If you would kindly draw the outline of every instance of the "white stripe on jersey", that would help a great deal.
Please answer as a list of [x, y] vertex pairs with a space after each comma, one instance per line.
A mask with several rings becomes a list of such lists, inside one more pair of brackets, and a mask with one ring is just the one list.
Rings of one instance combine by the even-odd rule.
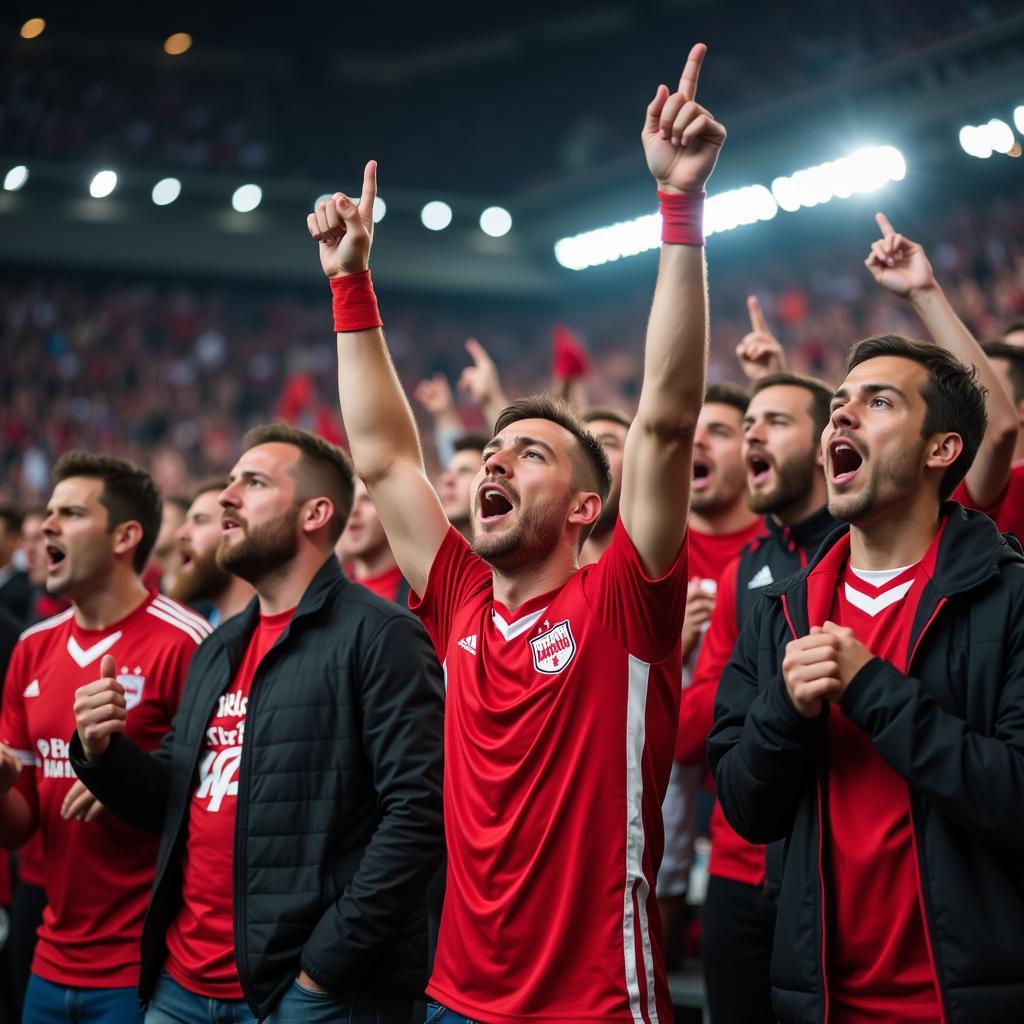
[[[629, 655], [626, 736], [626, 874], [624, 896], [623, 937], [627, 987], [634, 1024], [659, 1024], [655, 999], [655, 978], [647, 909], [650, 887], [643, 870], [643, 858], [645, 843], [642, 808], [643, 804], [642, 756], [645, 744], [646, 706], [650, 664]], [[647, 1000], [646, 1017], [643, 1010], [636, 953], [636, 933], [640, 935]]]
[[19, 640], [23, 640], [40, 632], [52, 629], [67, 621], [74, 613], [74, 608], [69, 608], [62, 612], [30, 627], [20, 634]]
[[157, 606], [168, 613], [174, 615], [183, 621], [192, 625], [205, 636], [213, 632], [213, 628], [206, 619], [182, 605], [159, 594], [153, 601], [153, 605]]
[[9, 752], [25, 767], [37, 767], [38, 763], [36, 756], [34, 752], [11, 748], [8, 748]]
[[523, 617], [510, 624], [496, 611], [492, 607], [492, 621], [505, 640], [508, 641], [521, 635], [530, 629], [540, 618], [546, 608], [538, 610]]
[[152, 603], [146, 610], [148, 614], [150, 614], [174, 626], [192, 638], [198, 646], [206, 638], [190, 625], [178, 618], [166, 612]]

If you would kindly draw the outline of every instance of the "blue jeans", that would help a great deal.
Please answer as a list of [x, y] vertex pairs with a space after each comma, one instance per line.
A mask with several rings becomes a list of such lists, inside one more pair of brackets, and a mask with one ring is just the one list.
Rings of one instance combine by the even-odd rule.
[[59, 985], [46, 980], [33, 973], [30, 977], [25, 996], [22, 1019], [23, 1024], [141, 1024], [142, 1020], [137, 988], [84, 989]]
[[[267, 1019], [266, 1024], [391, 1024], [405, 1020], [398, 1015], [390, 1015], [364, 996], [342, 999], [308, 990], [293, 981]], [[164, 972], [158, 982], [145, 1015], [145, 1024], [255, 1024], [256, 1019], [244, 1000], [234, 1001], [213, 999], [197, 995], [184, 988]]]
[[427, 1005], [427, 1015], [425, 1020], [425, 1024], [478, 1024], [478, 1022], [458, 1014], [448, 1009], [437, 1003], [432, 1002]]

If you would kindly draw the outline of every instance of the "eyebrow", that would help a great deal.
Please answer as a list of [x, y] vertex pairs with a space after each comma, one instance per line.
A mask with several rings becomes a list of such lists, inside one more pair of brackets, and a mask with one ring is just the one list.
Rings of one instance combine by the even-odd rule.
[[76, 504], [64, 504], [66, 505], [48, 506], [45, 511], [47, 517], [57, 513], [80, 512], [87, 513], [89, 509], [85, 506]]
[[[872, 396], [887, 391], [895, 393], [903, 400], [907, 402], [907, 396], [902, 390], [893, 384], [875, 383], [861, 385], [859, 390], [862, 395]], [[849, 391], [845, 388], [839, 388], [832, 394], [832, 400], [838, 399], [849, 399]]]
[[[541, 448], [551, 455], [552, 458], [556, 458], [557, 454], [551, 445], [539, 439], [526, 436], [517, 436], [511, 439], [507, 447], [516, 448], [520, 449], [533, 446]], [[492, 450], [506, 448], [501, 439], [496, 437], [487, 444], [484, 449], [484, 454]]]
[[782, 410], [765, 409], [756, 415], [752, 414], [746, 414], [741, 421], [741, 425], [747, 425], [756, 421], [759, 416], [763, 418], [774, 417], [780, 417], [788, 419], [794, 419], [793, 414]]
[[271, 479], [269, 475], [261, 471], [253, 469], [245, 469], [238, 473], [231, 473], [229, 476], [229, 483], [233, 483], [237, 480], [242, 479], [242, 480], [260, 478], [267, 480]]

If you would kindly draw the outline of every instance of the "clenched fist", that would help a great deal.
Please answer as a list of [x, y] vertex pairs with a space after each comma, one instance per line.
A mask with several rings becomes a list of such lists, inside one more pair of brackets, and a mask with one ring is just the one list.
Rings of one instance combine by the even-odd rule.
[[101, 678], [78, 689], [75, 694], [74, 709], [78, 734], [87, 760], [96, 761], [106, 753], [112, 734], [124, 732], [127, 714], [124, 687], [116, 680], [116, 664], [114, 658], [108, 654], [101, 661]]

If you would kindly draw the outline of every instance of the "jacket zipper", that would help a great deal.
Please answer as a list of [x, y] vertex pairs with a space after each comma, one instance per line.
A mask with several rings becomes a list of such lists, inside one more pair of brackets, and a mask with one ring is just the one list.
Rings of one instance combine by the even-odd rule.
[[[819, 953], [822, 990], [823, 1021], [827, 1023], [829, 1015], [829, 994], [827, 978], [826, 939], [826, 899], [823, 864], [824, 854], [824, 797], [820, 770], [816, 780], [816, 788], [818, 819], [818, 870], [820, 938]], [[785, 594], [782, 594], [781, 599], [785, 619], [794, 639], [798, 639], [799, 635], [794, 625]]]
[[[947, 1024], [948, 1018], [945, 993], [942, 976], [939, 970], [931, 930], [931, 905], [924, 883], [924, 862], [923, 853], [917, 839], [917, 818], [914, 808], [914, 798], [908, 784], [908, 794], [911, 816], [911, 834], [915, 860], [915, 872], [919, 903], [921, 907], [927, 951], [935, 985], [938, 994], [941, 1024]], [[914, 644], [907, 662], [907, 672], [909, 673], [923, 638], [946, 603], [948, 598], [943, 597], [923, 627]]]

